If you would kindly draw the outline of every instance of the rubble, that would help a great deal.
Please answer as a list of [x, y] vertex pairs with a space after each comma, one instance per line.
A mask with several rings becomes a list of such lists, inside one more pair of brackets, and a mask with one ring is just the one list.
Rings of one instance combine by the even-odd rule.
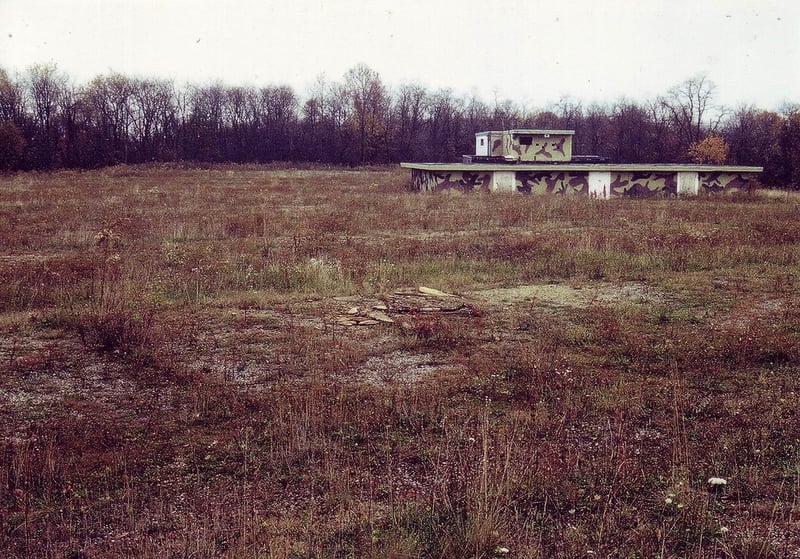
[[[336, 319], [336, 323], [343, 326], [369, 326], [381, 324], [393, 324], [397, 321], [391, 316], [399, 314], [442, 313], [460, 313], [471, 314], [475, 311], [460, 296], [429, 287], [420, 286], [416, 288], [405, 288], [396, 290], [371, 303], [367, 302], [359, 306], [350, 306]], [[349, 298], [345, 301], [352, 305], [353, 299]]]

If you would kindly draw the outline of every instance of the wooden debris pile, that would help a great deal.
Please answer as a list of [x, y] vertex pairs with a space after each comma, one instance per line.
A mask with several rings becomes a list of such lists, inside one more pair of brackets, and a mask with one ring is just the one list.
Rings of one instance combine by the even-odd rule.
[[392, 315], [403, 314], [444, 313], [473, 314], [474, 309], [459, 296], [423, 286], [416, 288], [399, 289], [384, 297], [378, 302], [361, 306], [351, 306], [341, 315], [337, 319], [337, 323], [344, 326], [371, 326], [383, 323], [388, 324], [395, 323], [397, 317], [393, 318]]

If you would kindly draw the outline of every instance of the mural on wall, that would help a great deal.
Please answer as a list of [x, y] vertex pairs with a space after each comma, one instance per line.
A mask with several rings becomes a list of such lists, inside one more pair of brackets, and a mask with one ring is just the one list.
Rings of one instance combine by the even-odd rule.
[[545, 138], [540, 135], [528, 135], [524, 134], [513, 136], [507, 133], [490, 135], [491, 148], [490, 155], [495, 156], [515, 155], [518, 160], [523, 161], [569, 161], [571, 157], [571, 150], [567, 145], [569, 139], [565, 136], [554, 136], [550, 138]]
[[542, 159], [562, 161], [566, 159], [566, 154], [564, 148], [566, 138], [563, 137], [555, 141], [548, 141], [534, 142], [529, 146], [518, 144], [515, 149], [520, 155], [520, 160], [533, 160]]
[[542, 194], [579, 194], [588, 195], [589, 190], [588, 173], [548, 172], [532, 171], [528, 172], [519, 170], [516, 174], [516, 187], [517, 191], [525, 193]]
[[414, 191], [439, 191], [453, 189], [465, 192], [482, 189], [489, 192], [491, 182], [491, 172], [458, 172], [454, 171], [438, 172], [416, 169], [412, 171], [412, 186]]
[[511, 153], [504, 150], [504, 138], [508, 135], [497, 136], [499, 135], [490, 135], [491, 148], [490, 155], [493, 156], [501, 156], [507, 153]]
[[745, 174], [741, 173], [707, 172], [709, 173], [699, 173], [699, 187], [701, 191], [709, 192], [709, 193], [732, 189], [745, 189], [749, 187], [750, 180]]
[[641, 172], [612, 172], [612, 179], [610, 185], [610, 195], [615, 196], [648, 197], [652, 196], [677, 195], [677, 178], [675, 173]]

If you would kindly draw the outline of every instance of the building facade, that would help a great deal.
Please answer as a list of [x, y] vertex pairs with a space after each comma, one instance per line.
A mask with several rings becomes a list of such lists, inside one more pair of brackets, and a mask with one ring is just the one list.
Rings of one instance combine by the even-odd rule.
[[464, 155], [462, 163], [445, 164], [431, 163], [401, 163], [402, 167], [411, 170], [411, 188], [416, 191], [430, 192], [453, 189], [465, 192], [476, 190], [538, 194], [582, 195], [606, 199], [617, 196], [641, 197], [691, 195], [748, 188], [764, 168], [757, 167], [714, 165], [664, 164], [611, 164], [592, 156], [572, 156], [572, 130], [547, 130], [513, 129], [515, 130], [478, 132], [475, 136], [475, 155]]

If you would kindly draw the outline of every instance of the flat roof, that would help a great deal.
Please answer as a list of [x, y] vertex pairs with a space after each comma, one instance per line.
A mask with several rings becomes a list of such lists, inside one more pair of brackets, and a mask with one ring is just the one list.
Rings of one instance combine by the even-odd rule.
[[546, 134], [557, 135], [575, 135], [575, 130], [557, 130], [535, 129], [509, 129], [511, 130], [499, 131], [486, 131], [478, 132], [474, 135], [498, 134], [509, 133], [513, 135], [525, 135], [529, 134], [534, 135], [542, 135]]
[[470, 164], [456, 163], [400, 163], [401, 168], [431, 171], [470, 171], [475, 172], [498, 171], [549, 171], [553, 172], [566, 171], [620, 171], [643, 172], [677, 172], [681, 171], [759, 173], [763, 171], [763, 167], [747, 166], [715, 165], [685, 164], [619, 164], [597, 163], [529, 163], [489, 164], [474, 163]]

